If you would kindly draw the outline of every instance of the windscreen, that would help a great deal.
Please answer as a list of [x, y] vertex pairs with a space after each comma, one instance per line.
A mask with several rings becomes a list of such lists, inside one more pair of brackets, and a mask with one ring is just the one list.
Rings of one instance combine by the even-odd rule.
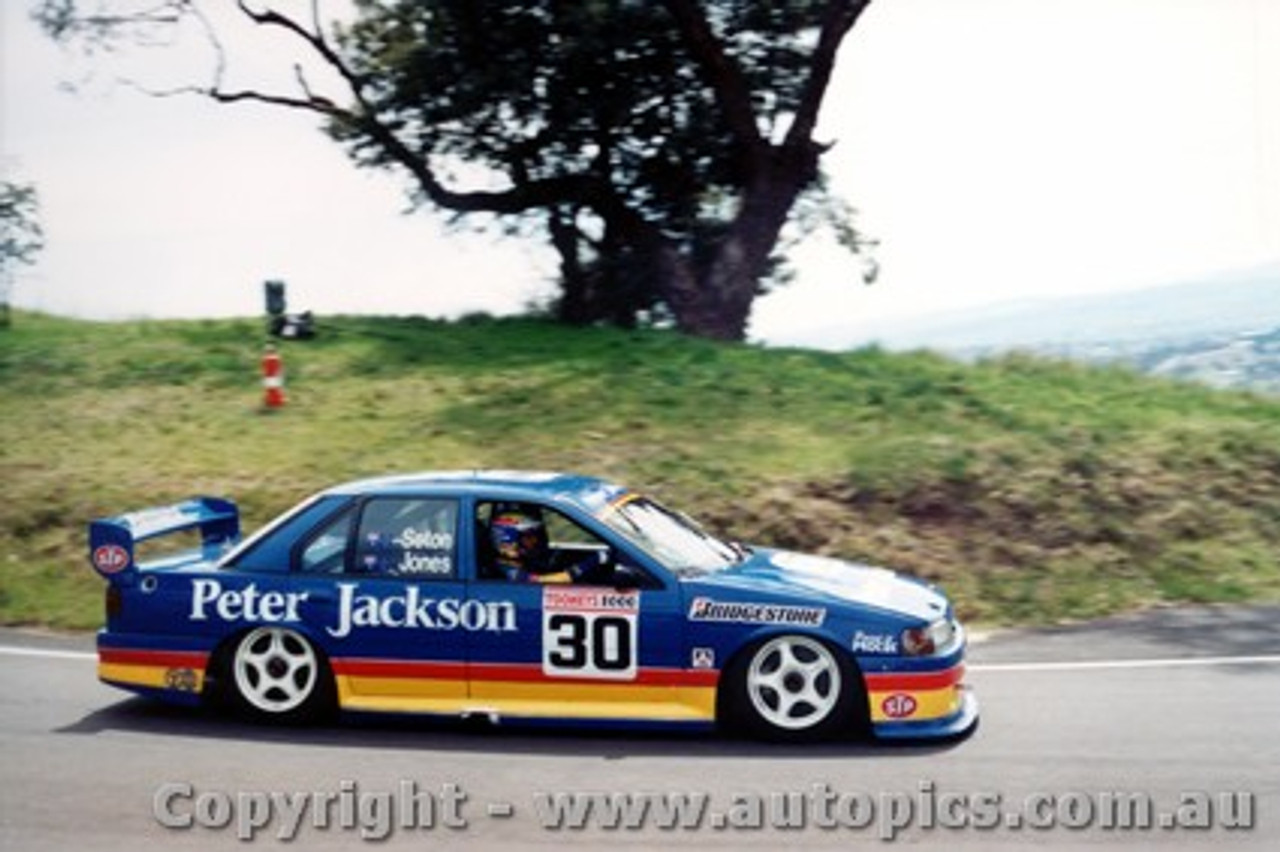
[[683, 574], [708, 572], [721, 570], [739, 561], [739, 550], [704, 531], [690, 519], [669, 510], [644, 497], [628, 496], [605, 509], [600, 516], [601, 520], [672, 571]]

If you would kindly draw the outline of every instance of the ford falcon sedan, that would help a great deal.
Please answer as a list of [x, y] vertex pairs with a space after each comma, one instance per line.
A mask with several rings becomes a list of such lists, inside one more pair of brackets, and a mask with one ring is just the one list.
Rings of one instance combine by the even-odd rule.
[[90, 562], [106, 582], [106, 625], [98, 635], [99, 678], [109, 684], [169, 702], [220, 701], [255, 719], [300, 723], [338, 712], [478, 717], [504, 723], [636, 726], [716, 726], [772, 740], [816, 740], [864, 733], [882, 739], [956, 737], [977, 724], [977, 701], [963, 681], [966, 637], [946, 596], [936, 587], [882, 568], [721, 540], [689, 518], [637, 492], [597, 478], [557, 473], [469, 471], [383, 477], [339, 485], [310, 497], [242, 541], [239, 510], [230, 500], [205, 497], [94, 521], [89, 528]]

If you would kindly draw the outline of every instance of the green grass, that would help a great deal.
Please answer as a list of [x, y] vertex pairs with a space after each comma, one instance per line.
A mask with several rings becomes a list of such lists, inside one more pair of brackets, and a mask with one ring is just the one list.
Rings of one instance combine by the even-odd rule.
[[513, 467], [575, 470], [615, 478], [656, 494], [735, 538], [888, 564], [942, 582], [967, 617], [989, 623], [1026, 623], [1088, 617], [1164, 602], [1280, 600], [1280, 401], [1143, 378], [1123, 369], [1097, 369], [1014, 356], [967, 367], [926, 353], [890, 354], [873, 348], [841, 355], [704, 342], [656, 331], [569, 330], [535, 320], [478, 320], [453, 324], [415, 319], [340, 318], [327, 321], [318, 340], [283, 344], [289, 403], [281, 412], [263, 413], [258, 369], [264, 335], [259, 321], [87, 323], [19, 313], [0, 344], [0, 623], [82, 628], [98, 624], [101, 584], [86, 565], [85, 524], [93, 517], [206, 493], [238, 500], [250, 529], [317, 488], [357, 476], [432, 468]]

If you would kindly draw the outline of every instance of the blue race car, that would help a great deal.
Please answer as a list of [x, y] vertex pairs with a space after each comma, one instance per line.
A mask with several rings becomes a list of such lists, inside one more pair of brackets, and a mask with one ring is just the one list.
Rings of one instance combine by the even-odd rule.
[[[883, 739], [963, 735], [977, 723], [977, 700], [963, 683], [965, 636], [946, 597], [932, 586], [880, 569], [825, 558], [722, 542], [685, 517], [637, 493], [602, 480], [571, 475], [516, 472], [459, 472], [380, 478], [341, 485], [311, 497], [241, 542], [238, 508], [230, 501], [205, 497], [92, 522], [89, 532], [90, 563], [106, 580], [106, 626], [98, 635], [99, 675], [103, 682], [167, 701], [193, 703], [216, 696], [253, 718], [308, 721], [336, 710], [580, 724], [729, 726], [771, 740], [811, 740], [866, 730]], [[194, 547], [174, 555], [141, 558], [146, 541], [183, 532]]]

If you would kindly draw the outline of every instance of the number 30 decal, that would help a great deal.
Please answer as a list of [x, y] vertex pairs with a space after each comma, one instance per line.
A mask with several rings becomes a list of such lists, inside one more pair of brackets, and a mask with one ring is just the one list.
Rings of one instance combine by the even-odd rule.
[[567, 595], [548, 594], [544, 599], [543, 624], [543, 671], [548, 674], [595, 678], [634, 679], [637, 669], [637, 602], [633, 599], [626, 601], [631, 607], [602, 608], [586, 607], [569, 609], [568, 604], [582, 605], [584, 601], [566, 600]]

